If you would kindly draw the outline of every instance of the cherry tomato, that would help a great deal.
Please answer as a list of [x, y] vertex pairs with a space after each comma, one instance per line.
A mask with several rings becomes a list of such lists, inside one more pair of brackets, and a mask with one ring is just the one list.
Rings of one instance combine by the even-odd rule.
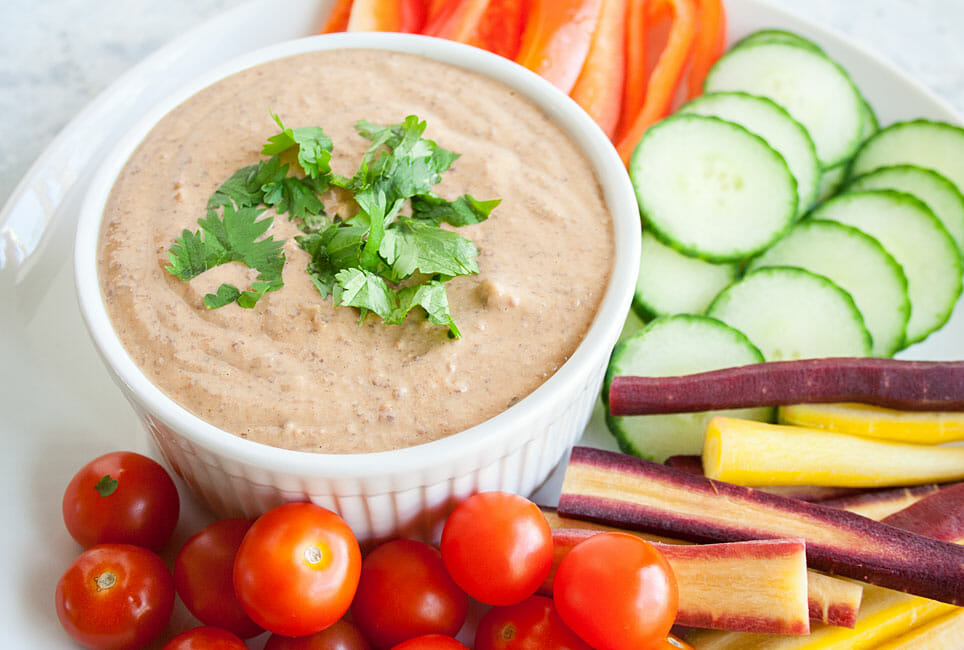
[[640, 538], [624, 533], [601, 533], [588, 538], [571, 549], [559, 564], [554, 580], [553, 595], [557, 611], [568, 626], [597, 650], [620, 650], [646, 648], [655, 643], [665, 641], [677, 613], [678, 593], [676, 580], [668, 563], [655, 547]]
[[266, 629], [285, 636], [307, 636], [328, 627], [344, 615], [352, 601], [359, 579], [361, 559], [358, 543], [350, 528], [337, 514], [311, 503], [292, 503], [276, 507], [257, 519], [246, 534], [237, 553], [233, 573], [235, 592], [245, 612], [257, 623]]
[[63, 627], [73, 639], [85, 647], [106, 650], [122, 650], [140, 648], [158, 636], [170, 619], [174, 603], [174, 588], [172, 576], [158, 555], [147, 549], [127, 544], [105, 544], [92, 547], [83, 553], [70, 565], [57, 584], [55, 600], [58, 617]]
[[508, 605], [520, 602], [533, 594], [547, 576], [552, 566], [553, 548], [551, 529], [538, 506], [521, 496], [504, 492], [484, 492], [472, 496], [459, 505], [448, 518], [443, 529], [441, 551], [445, 566], [457, 584], [476, 600], [493, 605]]
[[178, 519], [179, 501], [177, 490], [171, 478], [163, 467], [154, 460], [134, 452], [112, 452], [94, 459], [78, 471], [66, 488], [62, 505], [63, 517], [69, 533], [85, 548], [104, 543], [119, 543], [132, 544], [159, 551], [169, 539]]
[[439, 552], [427, 544], [411, 540], [399, 539], [380, 545], [363, 560], [361, 576], [351, 611], [355, 621], [364, 635], [375, 647], [386, 648], [418, 636], [433, 633], [453, 636], [461, 629], [467, 614], [468, 598], [447, 573]]
[[567, 627], [558, 614], [551, 599], [543, 596], [533, 596], [515, 605], [491, 608], [480, 621], [475, 636], [475, 650], [592, 650], [592, 648]]
[[180, 633], [163, 646], [162, 650], [249, 650], [244, 642], [237, 636], [226, 630], [211, 626], [202, 626]]
[[469, 650], [466, 646], [452, 637], [448, 636], [433, 634], [421, 636], [411, 639], [393, 647], [392, 650]]
[[263, 650], [371, 650], [371, 647], [356, 625], [346, 619], [341, 619], [324, 630], [309, 636], [301, 637], [286, 637], [278, 635], [271, 635]]
[[245, 534], [253, 522], [245, 519], [225, 519], [209, 525], [187, 540], [178, 553], [174, 566], [174, 578], [176, 591], [190, 612], [204, 624], [223, 628], [242, 638], [250, 638], [264, 631], [245, 613], [235, 594], [233, 582], [233, 569], [237, 551]]

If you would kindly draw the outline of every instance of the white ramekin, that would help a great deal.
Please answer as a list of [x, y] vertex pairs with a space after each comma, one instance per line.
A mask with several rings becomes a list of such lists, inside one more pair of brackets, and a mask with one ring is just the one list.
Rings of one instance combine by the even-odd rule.
[[[362, 542], [398, 535], [434, 539], [439, 534], [441, 522], [458, 501], [477, 491], [500, 489], [528, 495], [537, 488], [584, 429], [600, 387], [608, 357], [622, 327], [636, 281], [640, 244], [640, 223], [634, 194], [622, 163], [605, 135], [573, 101], [546, 81], [518, 65], [478, 49], [438, 39], [402, 34], [359, 33], [318, 36], [282, 43], [238, 58], [199, 78], [157, 106], [120, 139], [98, 168], [81, 208], [75, 248], [75, 271], [80, 307], [93, 340], [119, 386], [145, 424], [168, 463], [190, 486], [198, 498], [218, 516], [254, 516], [282, 502], [310, 500], [342, 514]], [[594, 167], [613, 218], [615, 247], [611, 280], [589, 332], [569, 360], [541, 387], [501, 414], [477, 426], [444, 439], [395, 451], [348, 455], [322, 454], [285, 450], [245, 440], [213, 426], [185, 410], [152, 384], [130, 358], [114, 331], [102, 299], [98, 277], [97, 256], [102, 213], [114, 181], [134, 149], [164, 115], [203, 88], [231, 74], [267, 61], [308, 51], [344, 48], [378, 49], [414, 53], [491, 76], [531, 99], [576, 141]]]

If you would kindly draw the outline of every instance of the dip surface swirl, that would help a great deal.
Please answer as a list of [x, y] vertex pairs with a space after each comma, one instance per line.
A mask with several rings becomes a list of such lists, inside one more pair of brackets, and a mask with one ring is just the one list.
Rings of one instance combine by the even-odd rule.
[[[327, 453], [356, 453], [388, 450], [424, 443], [467, 429], [505, 410], [537, 388], [569, 358], [588, 330], [607, 286], [613, 253], [612, 222], [592, 168], [574, 142], [536, 106], [507, 87], [469, 71], [413, 55], [379, 51], [333, 50], [298, 55], [245, 70], [200, 92], [166, 116], [135, 151], [118, 178], [105, 210], [99, 264], [102, 291], [112, 323], [129, 354], [150, 380], [180, 405], [213, 425], [252, 440], [284, 448]], [[195, 229], [212, 192], [237, 169], [258, 162], [263, 142], [277, 131], [268, 109], [282, 116], [289, 127], [322, 126], [335, 143], [332, 171], [350, 177], [370, 142], [354, 131], [358, 119], [391, 125], [414, 113], [427, 122], [426, 137], [461, 155], [433, 191], [449, 199], [465, 193], [503, 199], [486, 222], [458, 229], [478, 247], [480, 273], [446, 282], [451, 312], [463, 334], [458, 341], [414, 311], [401, 326], [386, 326], [375, 316], [358, 325], [359, 312], [321, 298], [304, 269], [309, 257], [293, 239], [301, 232], [283, 214], [268, 232], [285, 241], [284, 288], [264, 296], [252, 310], [232, 305], [209, 311], [201, 300], [223, 282], [247, 285], [255, 273], [239, 264], [225, 264], [184, 283], [166, 271], [169, 247], [184, 228]], [[350, 198], [334, 190], [322, 197], [329, 215], [354, 213]]]

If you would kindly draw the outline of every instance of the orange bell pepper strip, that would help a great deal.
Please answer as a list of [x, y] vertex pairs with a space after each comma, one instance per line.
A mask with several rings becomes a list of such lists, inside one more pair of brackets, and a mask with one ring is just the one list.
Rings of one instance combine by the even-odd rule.
[[626, 64], [626, 20], [627, 0], [603, 0], [598, 24], [593, 34], [589, 52], [579, 77], [570, 95], [597, 123], [610, 139], [614, 137], [619, 121], [622, 103]]
[[428, 35], [469, 44], [509, 58], [514, 58], [520, 48], [522, 31], [525, 23], [526, 0], [448, 0], [426, 25], [422, 33]]
[[709, 70], [724, 51], [726, 35], [726, 20], [725, 11], [722, 0], [698, 0], [698, 27], [694, 42], [692, 55], [686, 83], [687, 99], [692, 99], [702, 93], [702, 87]]
[[627, 116], [627, 129], [619, 136], [616, 147], [625, 164], [628, 164], [633, 150], [648, 127], [668, 114], [677, 87], [689, 58], [695, 35], [696, 9], [694, 0], [669, 0], [674, 12], [673, 21], [666, 46], [658, 58], [646, 86], [646, 91], [642, 108], [635, 116]]
[[428, 25], [440, 11], [450, 0], [427, 0], [426, 25]]
[[522, 43], [516, 61], [545, 78], [567, 94], [571, 91], [577, 80], [584, 64], [598, 19], [601, 0], [532, 0], [529, 16], [522, 38]]
[[380, 31], [418, 33], [424, 24], [427, 8], [425, 0], [353, 0], [346, 31]]
[[346, 31], [352, 8], [353, 0], [338, 0], [330, 12], [321, 32], [325, 34]]

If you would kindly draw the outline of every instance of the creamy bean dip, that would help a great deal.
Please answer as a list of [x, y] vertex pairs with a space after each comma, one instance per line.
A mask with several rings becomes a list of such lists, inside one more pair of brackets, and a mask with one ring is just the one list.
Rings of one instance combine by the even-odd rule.
[[[108, 200], [102, 229], [99, 270], [104, 301], [119, 337], [140, 369], [173, 400], [208, 422], [244, 438], [284, 448], [329, 453], [373, 452], [421, 444], [464, 430], [502, 412], [536, 389], [568, 359], [588, 330], [609, 280], [613, 250], [612, 222], [592, 168], [574, 142], [536, 106], [506, 86], [466, 70], [413, 55], [378, 51], [340, 50], [302, 54], [245, 70], [200, 92], [162, 119], [127, 162]], [[269, 233], [285, 242], [284, 288], [263, 297], [252, 310], [232, 305], [209, 311], [201, 300], [225, 281], [246, 287], [255, 273], [240, 264], [226, 264], [185, 282], [166, 271], [170, 246], [185, 228], [195, 230], [211, 193], [236, 170], [261, 160], [260, 148], [277, 130], [268, 109], [280, 115], [288, 127], [322, 126], [335, 143], [332, 169], [350, 177], [369, 144], [352, 126], [359, 120], [392, 125], [413, 114], [427, 122], [426, 137], [461, 155], [433, 191], [450, 200], [466, 192], [480, 199], [503, 199], [487, 221], [458, 229], [478, 247], [480, 274], [455, 278], [446, 284], [452, 314], [463, 336], [455, 341], [416, 308], [402, 326], [386, 325], [373, 315], [359, 325], [359, 312], [321, 298], [305, 270], [309, 255], [293, 241], [299, 230], [286, 216], [277, 217]], [[330, 214], [352, 210], [331, 193], [321, 196]]]

